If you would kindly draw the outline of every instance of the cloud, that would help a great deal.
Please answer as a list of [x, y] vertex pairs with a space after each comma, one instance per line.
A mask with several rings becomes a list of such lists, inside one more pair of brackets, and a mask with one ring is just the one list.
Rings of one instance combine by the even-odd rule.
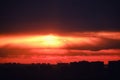
[[10, 57], [8, 58], [13, 57], [17, 57], [21, 56], [28, 55], [29, 51], [27, 49], [15, 48], [11, 48], [4, 47], [0, 48], [0, 57], [4, 57], [2, 58], [6, 57]]
[[61, 47], [59, 48], [67, 49], [84, 50], [95, 50], [112, 49], [120, 49], [120, 36], [119, 38], [120, 32], [80, 32], [82, 33], [78, 32], [80, 33], [75, 33], [60, 35], [54, 35], [54, 34], [52, 35], [54, 38], [52, 42], [56, 42], [60, 44], [59, 45], [54, 43], [54, 46], [53, 44], [49, 44], [49, 46], [46, 42], [46, 41], [45, 37], [49, 35], [29, 35], [31, 34], [27, 35], [5, 35], [7, 36], [3, 35], [3, 37], [1, 34], [0, 38], [0, 42], [3, 42], [1, 43], [0, 44], [1, 47], [5, 46], [12, 47], [21, 48], [19, 47], [24, 48], [50, 48], [50, 46], [54, 47], [55, 49], [55, 45], [58, 46], [61, 44]]
[[25, 58], [30, 57], [30, 58], [35, 56], [39, 56], [37, 57], [42, 56], [120, 56], [120, 49], [102, 49], [97, 51], [89, 50], [82, 50], [68, 49], [31, 49], [17, 48], [7, 48], [3, 47], [5, 48], [0, 48], [0, 58], [18, 58], [16, 57], [20, 58], [18, 57], [23, 57]]
[[0, 44], [0, 58], [9, 58], [26, 57], [41, 56], [120, 56], [120, 41], [119, 32], [87, 32], [84, 32], [80, 33], [74, 33], [62, 35], [62, 33], [59, 37], [59, 35], [55, 35], [60, 43], [64, 44], [64, 46], [60, 48], [54, 48], [42, 47], [42, 45], [40, 45], [41, 36], [45, 36], [43, 35], [6, 35], [8, 36], [2, 35], [0, 37], [0, 42], [3, 42], [1, 43]]
[[85, 44], [81, 46], [78, 42], [78, 45], [69, 46], [67, 47], [71, 49], [82, 50], [97, 50], [110, 49], [120, 49], [120, 40], [109, 39], [103, 38], [99, 40], [101, 41], [97, 43], [93, 40], [93, 43], [95, 44], [83, 43]]

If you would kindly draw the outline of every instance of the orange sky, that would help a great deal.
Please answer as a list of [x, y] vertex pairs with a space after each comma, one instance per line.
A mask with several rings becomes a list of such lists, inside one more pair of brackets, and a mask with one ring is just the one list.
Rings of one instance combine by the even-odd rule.
[[120, 32], [81, 32], [75, 32], [77, 33], [61, 34], [58, 35], [54, 34], [50, 34], [46, 35], [36, 34], [30, 35], [32, 34], [22, 35], [24, 34], [14, 35], [0, 35], [0, 62], [3, 63], [9, 62], [28, 63], [49, 63], [66, 62], [79, 61], [83, 60], [92, 61], [103, 61], [106, 63], [110, 60], [120, 60], [120, 36]]

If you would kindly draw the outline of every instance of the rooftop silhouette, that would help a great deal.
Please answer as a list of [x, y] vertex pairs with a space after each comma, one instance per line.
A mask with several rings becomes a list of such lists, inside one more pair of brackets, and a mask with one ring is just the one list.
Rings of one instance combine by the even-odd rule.
[[105, 66], [103, 62], [93, 62], [81, 61], [79, 62], [63, 63], [59, 63], [55, 65], [47, 64], [26, 64], [12, 63], [8, 63], [0, 64], [0, 80], [118, 80], [120, 79], [119, 74], [120, 76], [120, 61], [109, 61], [109, 63], [110, 64], [106, 65]]

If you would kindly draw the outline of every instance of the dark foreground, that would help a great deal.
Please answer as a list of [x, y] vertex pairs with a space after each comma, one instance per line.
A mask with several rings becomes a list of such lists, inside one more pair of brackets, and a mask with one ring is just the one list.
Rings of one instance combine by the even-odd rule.
[[83, 62], [73, 62], [68, 64], [60, 63], [56, 65], [44, 64], [18, 64], [12, 63], [4, 64], [0, 64], [0, 80], [120, 80], [120, 61], [110, 61], [108, 65], [104, 65], [103, 62], [93, 62], [89, 63], [91, 62], [81, 61]]

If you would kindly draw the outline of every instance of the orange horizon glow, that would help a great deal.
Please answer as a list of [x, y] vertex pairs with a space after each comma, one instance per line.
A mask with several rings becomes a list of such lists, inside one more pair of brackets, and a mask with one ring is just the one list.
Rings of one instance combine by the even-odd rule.
[[110, 60], [120, 60], [120, 49], [111, 49], [113, 48], [104, 49], [105, 46], [109, 47], [110, 43], [114, 40], [119, 41], [120, 39], [119, 34], [120, 36], [120, 32], [89, 32], [84, 33], [80, 32], [82, 33], [77, 33], [66, 35], [57, 35], [53, 34], [43, 35], [5, 35], [0, 35], [0, 63], [10, 62], [14, 62], [27, 63], [33, 63], [35, 62], [40, 63], [44, 62], [45, 63], [56, 63], [60, 61], [61, 62], [69, 62], [82, 60], [95, 61], [103, 61], [106, 63]]
[[101, 40], [97, 38], [91, 37], [69, 37], [65, 36], [67, 37], [63, 36], [65, 37], [59, 36], [49, 35], [46, 35], [42, 36], [25, 36], [21, 37], [23, 36], [17, 37], [19, 36], [11, 37], [4, 37], [0, 39], [0, 43], [1, 41], [0, 46], [10, 45], [11, 46], [21, 47], [34, 48], [61, 48], [59, 47], [63, 48], [69, 46], [74, 45], [78, 46], [77, 45], [81, 46], [87, 44], [94, 45], [98, 44]]

